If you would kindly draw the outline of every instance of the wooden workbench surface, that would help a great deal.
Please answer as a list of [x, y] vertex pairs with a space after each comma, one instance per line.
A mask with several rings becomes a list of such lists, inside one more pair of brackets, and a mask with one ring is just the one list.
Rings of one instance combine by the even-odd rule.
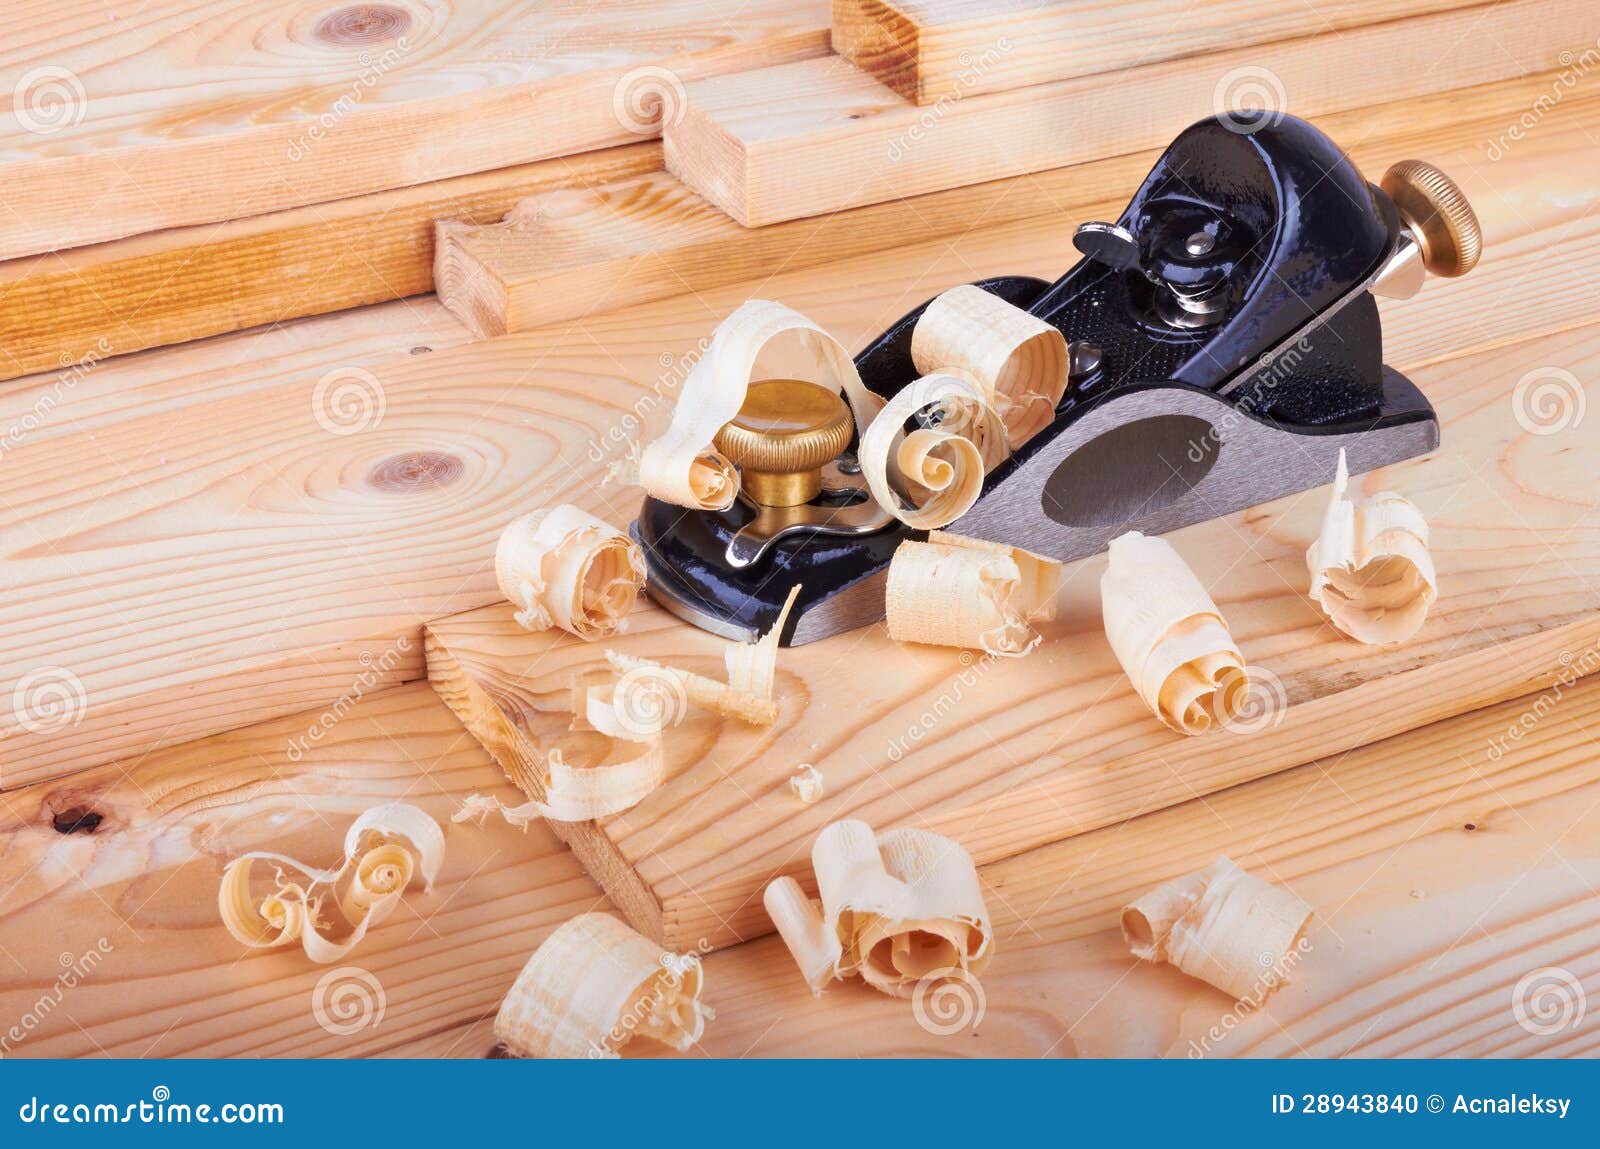
[[[668, 385], [684, 353], [741, 299], [758, 292], [798, 306], [855, 346], [935, 290], [1000, 270], [1054, 275], [1065, 265], [1073, 224], [1125, 202], [1120, 160], [1110, 160], [1045, 222], [1023, 219], [643, 305], [477, 343], [428, 297], [91, 364], [65, 387], [52, 375], [18, 380], [0, 393], [0, 428], [36, 419], [0, 476], [9, 605], [0, 622], [0, 699], [36, 658], [75, 666], [93, 704], [77, 723], [30, 738], [0, 726], [0, 1055], [488, 1056], [493, 1012], [527, 956], [560, 921], [614, 904], [549, 827], [450, 826], [442, 880], [416, 892], [339, 967], [240, 947], [219, 924], [214, 896], [226, 861], [256, 848], [332, 863], [350, 819], [376, 802], [409, 800], [444, 822], [469, 793], [518, 794], [423, 676], [423, 626], [452, 615], [457, 630], [500, 611], [487, 558], [501, 523], [545, 499], [574, 501], [621, 521], [634, 503], [597, 483], [603, 462], [586, 449]], [[1407, 729], [1453, 709], [1407, 696], [1423, 717], [1389, 722], [1380, 685], [1361, 698], [1388, 737], [1282, 771], [1241, 770], [1191, 788], [1217, 740], [1149, 758], [1168, 794], [1061, 841], [1035, 834], [981, 869], [999, 948], [981, 983], [981, 1021], [940, 1035], [908, 1004], [847, 983], [813, 999], [775, 936], [730, 945], [705, 959], [714, 1020], [691, 1056], [1594, 1055], [1600, 1042], [1595, 1016], [1551, 1027], [1515, 1008], [1540, 978], [1600, 993], [1600, 687], [1593, 607], [1595, 419], [1581, 422], [1600, 358], [1600, 99], [1580, 87], [1543, 106], [1550, 80], [1530, 78], [1339, 116], [1340, 138], [1372, 175], [1409, 152], [1442, 162], [1477, 200], [1491, 246], [1477, 273], [1384, 307], [1386, 353], [1489, 447], [1469, 461], [1445, 454], [1410, 465], [1450, 548], [1478, 563], [1444, 587], [1435, 631], [1384, 658], [1414, 673], [1459, 641], [1506, 657], [1488, 707]], [[1134, 962], [1118, 937], [1117, 909], [1139, 892], [1223, 855], [1292, 889], [1314, 907], [1309, 950], [1265, 1008], [1250, 1011], [1172, 969]], [[95, 172], [94, 142], [125, 136], [146, 173], [175, 158], [171, 188], [210, 161], [206, 140], [166, 133], [150, 122], [86, 120], [44, 146], [0, 137], [0, 161], [40, 188], [64, 170]], [[720, 43], [687, 46], [686, 73], [816, 55], [824, 22], [813, 3], [754, 7]], [[30, 251], [68, 214], [84, 239], [217, 217], [231, 191], [219, 182], [191, 219], [180, 197], [156, 198], [149, 219], [97, 219], [80, 204], [85, 182], [50, 215], [0, 226], [0, 251]], [[1240, 574], [1290, 597], [1319, 498], [1228, 517], [1240, 540], [1280, 533], [1268, 563]], [[318, 423], [317, 387], [343, 373], [380, 380], [382, 434], [345, 436]], [[1568, 389], [1565, 432], [1516, 434], [1513, 391], [1532, 371]], [[349, 139], [330, 148], [272, 207], [341, 189]], [[399, 72], [371, 111], [431, 131], [433, 104], [410, 97]], [[466, 83], [447, 98], [515, 120], [508, 98], [535, 81], [521, 74], [485, 93]], [[354, 1026], [330, 1022], [326, 1000], [339, 977], [365, 987], [371, 1006]], [[469, 156], [459, 171], [545, 153], [521, 146]], [[97, 39], [69, 4], [63, 26], [92, 63]], [[227, 129], [277, 149], [284, 124]], [[289, 97], [274, 89], [237, 94], [268, 109]], [[653, 613], [634, 637], [671, 645]], [[646, 48], [624, 45], [594, 87]], [[495, 144], [493, 115], [461, 146]], [[1216, 552], [1195, 561], [1218, 576], [1234, 564]], [[469, 53], [448, 70], [469, 79], [483, 61]], [[1093, 633], [1081, 611], [1056, 626]], [[1498, 597], [1516, 600], [1499, 620], [1485, 613]]]
[[[977, 1027], [942, 1036], [920, 1027], [910, 1004], [846, 983], [812, 999], [778, 939], [771, 936], [710, 955], [706, 996], [719, 1013], [693, 1054], [723, 1056], [910, 1054], [984, 1056], [1585, 1054], [1600, 1046], [1594, 1022], [1541, 1035], [1520, 1026], [1511, 1007], [1514, 987], [1534, 971], [1555, 966], [1600, 993], [1600, 680], [1583, 679], [990, 865], [981, 874], [998, 935], [997, 956], [981, 980], [985, 1016]], [[7, 924], [0, 956], [0, 1017], [37, 1019], [5, 1055], [310, 1055], [487, 1056], [493, 1010], [527, 955], [565, 917], [609, 904], [545, 828], [451, 827], [444, 877], [432, 894], [413, 893], [348, 961], [382, 987], [382, 1017], [346, 1035], [318, 1023], [316, 985], [331, 972], [291, 951], [248, 953], [229, 938], [216, 919], [213, 896], [224, 862], [248, 848], [286, 848], [308, 859], [334, 859], [346, 823], [375, 801], [411, 800], [442, 819], [473, 790], [514, 796], [487, 757], [420, 683], [369, 696], [296, 762], [290, 752], [316, 714], [212, 738], [129, 767], [105, 767], [64, 783], [0, 797], [0, 918]], [[1121, 945], [1117, 909], [1135, 894], [1223, 854], [1292, 889], [1314, 906], [1309, 951], [1264, 1008], [1238, 1017], [1228, 997], [1169, 968], [1138, 964]], [[105, 955], [81, 983], [57, 995], [57, 970], [99, 946]]]

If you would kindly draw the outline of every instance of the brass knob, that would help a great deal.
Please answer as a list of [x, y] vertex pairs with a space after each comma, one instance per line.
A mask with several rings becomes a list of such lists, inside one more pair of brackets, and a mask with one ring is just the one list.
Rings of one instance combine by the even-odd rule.
[[1478, 219], [1458, 185], [1435, 166], [1419, 160], [1404, 160], [1390, 167], [1381, 181], [1382, 188], [1390, 196], [1421, 247], [1424, 265], [1431, 274], [1447, 277], [1464, 275], [1476, 265], [1482, 250], [1482, 232]]
[[771, 379], [751, 384], [738, 415], [715, 435], [715, 448], [740, 468], [742, 489], [755, 502], [763, 506], [785, 507], [802, 505], [814, 499], [821, 490], [821, 469], [849, 445], [853, 428], [850, 410], [839, 395], [817, 384], [795, 379]]

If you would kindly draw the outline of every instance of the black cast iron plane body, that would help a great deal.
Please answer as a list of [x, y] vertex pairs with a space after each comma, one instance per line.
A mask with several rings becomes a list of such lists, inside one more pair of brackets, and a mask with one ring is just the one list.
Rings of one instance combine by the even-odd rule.
[[[1330, 481], [1342, 447], [1353, 474], [1434, 449], [1439, 439], [1434, 411], [1416, 386], [1383, 364], [1378, 308], [1368, 289], [1397, 249], [1404, 223], [1389, 196], [1367, 182], [1334, 143], [1311, 125], [1289, 116], [1236, 117], [1198, 122], [1165, 151], [1115, 225], [1085, 225], [1077, 244], [1090, 254], [1054, 283], [1023, 276], [1002, 276], [975, 284], [1059, 328], [1072, 348], [1073, 371], [1053, 421], [990, 474], [978, 503], [948, 530], [1015, 545], [1065, 561], [1096, 553], [1126, 529], [1158, 534]], [[804, 586], [784, 642], [799, 644], [882, 618], [886, 567], [900, 541], [921, 536], [897, 523], [872, 535], [839, 538], [806, 531], [777, 540], [757, 564], [736, 570], [725, 560], [729, 540], [755, 513], [742, 500], [725, 512], [696, 512], [646, 498], [634, 534], [646, 549], [651, 596], [674, 612], [724, 636], [749, 640], [771, 626], [792, 584]], [[867, 388], [887, 398], [917, 379], [910, 334], [926, 303], [892, 325], [854, 360]]]

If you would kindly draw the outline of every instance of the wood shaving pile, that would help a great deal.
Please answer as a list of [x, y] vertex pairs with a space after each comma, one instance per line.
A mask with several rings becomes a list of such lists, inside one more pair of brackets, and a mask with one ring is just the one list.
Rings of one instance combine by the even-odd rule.
[[514, 1056], [545, 1058], [612, 1058], [635, 1037], [650, 1038], [682, 1053], [697, 1041], [714, 1012], [700, 1001], [704, 981], [698, 956], [668, 953], [608, 913], [585, 913], [573, 918], [554, 931], [529, 959], [501, 1005], [494, 1024], [495, 1035]]
[[[734, 465], [713, 447], [716, 432], [737, 415], [761, 361], [768, 377], [797, 378], [843, 393], [850, 406], [858, 435], [858, 460], [872, 497], [886, 510], [917, 529], [940, 528], [964, 513], [978, 497], [985, 474], [1051, 420], [1068, 378], [1065, 340], [1057, 330], [981, 289], [960, 286], [937, 297], [919, 317], [913, 330], [913, 361], [924, 375], [887, 402], [866, 389], [843, 345], [810, 320], [782, 304], [761, 300], [746, 301], [716, 328], [709, 347], [688, 375], [668, 429], [640, 453], [636, 479], [650, 495], [672, 504], [708, 511], [731, 507], [741, 482]], [[769, 362], [780, 348], [790, 351], [780, 374]], [[925, 425], [905, 431], [914, 416]]]
[[1161, 885], [1122, 909], [1122, 928], [1126, 944], [1135, 956], [1154, 963], [1167, 962], [1239, 999], [1262, 999], [1279, 983], [1289, 952], [1296, 944], [1311, 913], [1311, 907], [1290, 892], [1247, 873], [1224, 856], [1209, 867]]
[[909, 540], [899, 545], [891, 561], [886, 585], [886, 617], [889, 636], [896, 641], [981, 649], [993, 655], [1018, 656], [1028, 653], [1042, 638], [1030, 624], [1054, 618], [1062, 565], [1015, 547], [934, 531], [925, 542]]
[[524, 827], [536, 818], [564, 822], [587, 821], [616, 815], [638, 804], [663, 782], [665, 766], [663, 740], [667, 729], [680, 721], [688, 704], [699, 705], [752, 724], [769, 725], [777, 718], [777, 704], [773, 697], [777, 653], [782, 631], [801, 587], [792, 587], [773, 627], [754, 644], [731, 644], [725, 652], [729, 683], [608, 650], [605, 655], [617, 676], [611, 681], [594, 681], [592, 673], [573, 682], [571, 732], [598, 732], [618, 744], [637, 748], [633, 755], [619, 762], [579, 766], [568, 762], [560, 746], [529, 762], [512, 777], [529, 801], [509, 807], [490, 795], [472, 794], [452, 818], [454, 822], [481, 821], [495, 813], [514, 826]]
[[1341, 450], [1331, 497], [1319, 535], [1306, 552], [1311, 580], [1310, 595], [1338, 630], [1366, 644], [1395, 644], [1410, 638], [1422, 625], [1436, 596], [1436, 576], [1429, 549], [1429, 531], [1421, 511], [1404, 496], [1383, 491], [1357, 503], [1348, 496], [1349, 475], [1345, 455]]
[[502, 593], [519, 609], [514, 620], [529, 631], [541, 631], [556, 626], [589, 641], [608, 637], [620, 630], [646, 580], [643, 552], [627, 535], [578, 508], [564, 504], [523, 515], [504, 528], [496, 547], [495, 566], [497, 581]]
[[1105, 630], [1116, 657], [1146, 705], [1171, 729], [1189, 735], [1203, 733], [1216, 721], [1232, 719], [1248, 692], [1245, 664], [1215, 603], [1197, 578], [1167, 541], [1131, 531], [1110, 542], [1108, 565], [1100, 583]]
[[993, 936], [975, 868], [965, 849], [951, 839], [920, 829], [897, 829], [878, 835], [864, 821], [844, 820], [827, 825], [813, 845], [812, 864], [821, 900], [808, 898], [793, 877], [779, 877], [764, 890], [764, 905], [813, 993], [819, 993], [830, 980], [859, 974], [868, 984], [888, 994], [906, 997], [926, 978], [980, 973], [993, 955]]
[[[263, 852], [247, 853], [226, 866], [217, 899], [223, 923], [237, 941], [252, 948], [272, 948], [300, 943], [312, 962], [327, 963], [343, 958], [358, 945], [369, 929], [388, 916], [416, 878], [430, 889], [443, 862], [445, 834], [435, 820], [416, 807], [404, 804], [389, 804], [366, 810], [347, 829], [342, 864], [331, 870], [319, 870], [286, 856]], [[252, 890], [256, 862], [268, 863], [274, 871], [272, 891], [263, 895]], [[328, 902], [335, 906], [342, 923], [331, 927], [318, 916]]]

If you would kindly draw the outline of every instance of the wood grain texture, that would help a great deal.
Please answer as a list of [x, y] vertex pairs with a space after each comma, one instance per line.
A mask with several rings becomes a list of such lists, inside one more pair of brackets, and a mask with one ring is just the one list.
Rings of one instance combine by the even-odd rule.
[[[1592, 1023], [1540, 1035], [1520, 1027], [1511, 1006], [1518, 981], [1543, 966], [1560, 966], [1578, 979], [1591, 1000], [1600, 989], [1599, 927], [1592, 908], [1600, 880], [1600, 681], [1586, 680], [1552, 695], [1512, 701], [987, 866], [980, 873], [997, 932], [997, 956], [981, 978], [985, 1018], [944, 1037], [919, 1026], [910, 1006], [856, 984], [837, 984], [814, 1000], [776, 936], [714, 954], [707, 960], [707, 997], [719, 1012], [696, 1053], [714, 1056], [1359, 1057], [1594, 1056], [1600, 1048]], [[1311, 902], [1310, 949], [1260, 1010], [1241, 1009], [1227, 996], [1168, 967], [1136, 962], [1121, 943], [1119, 908], [1159, 883], [1224, 855]], [[1524, 737], [1493, 758], [1488, 752], [1527, 712], [1539, 715]], [[463, 1029], [462, 1049], [481, 1050], [481, 1036]]]
[[980, 219], [987, 227], [1076, 206], [1085, 190], [1131, 185], [1148, 165], [1140, 155], [1101, 162], [1100, 170], [1063, 169], [976, 185], [754, 229], [743, 227], [668, 173], [654, 173], [599, 186], [525, 198], [504, 221], [486, 226], [449, 221], [438, 224], [436, 281], [441, 302], [481, 336], [498, 336], [680, 294], [773, 275], [774, 271], [811, 267], [903, 244], [909, 235], [922, 240], [969, 229]]
[[389, 0], [374, 4], [254, 4], [239, 0], [177, 0], [109, 14], [100, 3], [30, 1], [7, 12], [13, 31], [0, 53], [0, 78], [19, 95], [12, 115], [0, 119], [0, 166], [6, 211], [0, 212], [0, 259], [174, 227], [256, 215], [628, 142], [656, 134], [682, 83], [697, 77], [808, 58], [827, 50], [827, 12], [824, 0], [756, 0], [710, 18], [696, 0], [665, 0], [649, 5], [531, 0]]
[[[317, 983], [332, 967], [314, 965], [298, 950], [250, 951], [223, 929], [216, 910], [217, 888], [225, 863], [247, 850], [280, 850], [316, 863], [338, 860], [347, 824], [369, 805], [410, 801], [445, 823], [465, 796], [503, 786], [496, 767], [427, 688], [418, 684], [366, 696], [316, 739], [306, 737], [321, 715], [302, 714], [0, 798], [0, 1033], [6, 1057], [79, 1056], [159, 1057], [363, 1055], [442, 1033], [492, 1013], [526, 958], [552, 928], [576, 913], [607, 908], [597, 887], [544, 827], [448, 827], [445, 866], [432, 892], [415, 891], [342, 963], [368, 972], [381, 988], [383, 1010], [374, 1022], [345, 1035], [320, 1025], [314, 1009]], [[76, 984], [61, 986], [63, 960], [97, 950], [102, 955]], [[80, 819], [99, 814], [91, 829]]]
[[[1360, 480], [1363, 490], [1399, 489], [1427, 514], [1442, 595], [1422, 633], [1399, 649], [1368, 648], [1338, 635], [1305, 598], [1304, 550], [1319, 526], [1327, 489], [1304, 493], [1169, 535], [1211, 592], [1261, 685], [1243, 732], [1188, 739], [1162, 728], [1136, 696], [1105, 643], [1097, 595], [1103, 555], [1068, 566], [1058, 619], [1043, 627], [1044, 644], [1024, 660], [985, 659], [947, 649], [896, 645], [880, 624], [782, 653], [778, 669], [779, 722], [771, 729], [756, 729], [695, 712], [667, 739], [668, 781], [638, 806], [595, 826], [638, 877], [612, 890], [620, 908], [671, 946], [734, 943], [770, 929], [758, 893], [775, 875], [796, 872], [811, 837], [829, 820], [856, 816], [878, 825], [922, 824], [957, 837], [982, 864], [1540, 688], [1562, 670], [1561, 655], [1600, 641], [1600, 544], [1594, 491], [1584, 478], [1600, 433], [1580, 420], [1555, 435], [1525, 430], [1508, 391], [1520, 376], [1554, 367], [1600, 396], [1600, 328], [1591, 327], [1428, 366], [1412, 374], [1440, 414], [1443, 448]], [[566, 684], [574, 674], [606, 665], [601, 650], [517, 628], [508, 603], [428, 625], [430, 651], [443, 646], [474, 681], [516, 747], [486, 743], [508, 769], [562, 741]], [[636, 612], [630, 632], [611, 647], [715, 676], [724, 643], [654, 609]], [[785, 782], [801, 761], [814, 763], [827, 780], [827, 797], [810, 807], [794, 802]], [[457, 706], [470, 730], [483, 728], [482, 714]]]
[[948, 96], [964, 97], [1299, 37], [1337, 37], [1344, 29], [1472, 5], [1470, 0], [1326, 0], [1313, 6], [1260, 4], [1246, 0], [1208, 0], [1199, 4], [1168, 0], [1140, 0], [1111, 6], [1062, 0], [832, 0], [832, 43], [834, 50], [910, 101], [926, 105]]
[[[1486, 1056], [1594, 1056], [1600, 1049], [1590, 1026], [1539, 1035], [1518, 1027], [1510, 1006], [1515, 985], [1534, 970], [1553, 963], [1577, 976], [1591, 998], [1600, 990], [1592, 900], [1600, 881], [1600, 761], [1593, 732], [1600, 729], [1600, 680], [1584, 679], [1443, 722], [984, 866], [979, 873], [997, 933], [997, 957], [982, 977], [983, 1019], [943, 1035], [919, 1026], [911, 1005], [848, 981], [813, 999], [780, 940], [770, 935], [709, 955], [706, 996], [719, 1013], [690, 1057], [885, 1056], [987, 1057]], [[1223, 854], [1312, 902], [1311, 947], [1262, 1010], [1238, 1010], [1226, 995], [1168, 968], [1138, 963], [1125, 951], [1118, 925], [1120, 906], [1157, 884]], [[485, 1056], [496, 1044], [486, 1017], [392, 1047], [386, 1056]]]
[[[482, 336], [497, 336], [681, 293], [770, 275], [774, 269], [801, 268], [898, 245], [909, 235], [926, 238], [1055, 212], [1084, 218], [1109, 195], [1136, 185], [1160, 153], [1145, 151], [752, 229], [740, 226], [669, 174], [653, 173], [605, 185], [558, 190], [526, 198], [501, 222], [484, 226], [450, 220], [439, 223], [437, 287], [442, 302]], [[1481, 146], [1504, 132], [1512, 109], [1562, 87], [1559, 72], [1542, 74], [1416, 101], [1404, 118], [1370, 108], [1318, 118], [1321, 125], [1375, 173], [1409, 150], [1448, 157], [1458, 165], [1485, 162]], [[1522, 150], [1583, 156], [1596, 144], [1600, 97], [1578, 89], [1539, 134], [1522, 143]], [[1587, 163], [1576, 172], [1577, 182], [1600, 173]]]
[[1506, 4], [1427, 15], [1343, 32], [1239, 49], [988, 95], [950, 98], [919, 108], [841, 58], [817, 59], [690, 84], [684, 116], [663, 133], [667, 168], [691, 188], [749, 227], [1034, 171], [1167, 143], [1183, 127], [1231, 106], [1229, 92], [1248, 89], [1268, 92], [1266, 102], [1274, 109], [1309, 118], [1356, 107], [1383, 105], [1556, 68], [1561, 50], [1586, 51], [1600, 34], [1600, 18], [1584, 0], [1517, 0]]
[[0, 379], [72, 363], [101, 340], [118, 354], [432, 292], [433, 226], [438, 217], [494, 222], [526, 195], [554, 187], [603, 183], [660, 168], [659, 144], [652, 142], [545, 161], [216, 224], [195, 225], [0, 263]]
[[[464, 330], [431, 302], [413, 301], [104, 362], [66, 386], [56, 377], [21, 380], [0, 392], [6, 466], [1, 467], [0, 697], [10, 698], [23, 675], [57, 666], [78, 677], [87, 700], [74, 725], [27, 731], [0, 705], [0, 781], [9, 787], [335, 700], [402, 634], [414, 643], [390, 677], [420, 676], [423, 622], [497, 600], [489, 561], [500, 526], [528, 506], [570, 500], [620, 523], [633, 516], [637, 494], [596, 485], [605, 467], [632, 440], [663, 424], [695, 348], [720, 319], [751, 294], [784, 300], [857, 347], [937, 290], [997, 272], [1058, 276], [1079, 214], [1065, 209], [1045, 217], [916, 244], [489, 341], [410, 355], [438, 319], [461, 340]], [[1409, 109], [1420, 153], [1460, 177], [1484, 220], [1488, 253], [1473, 275], [1385, 307], [1387, 359], [1401, 370], [1600, 318], [1589, 269], [1600, 242], [1590, 209], [1600, 190], [1596, 157], [1575, 99], [1564, 103], [1500, 161], [1483, 162], [1477, 122], [1452, 130], [1448, 100]], [[356, 435], [332, 435], [315, 420], [318, 380], [345, 366], [369, 370], [384, 391], [383, 421]], [[1339, 137], [1355, 144], [1382, 115], [1378, 110], [1345, 120]], [[1084, 175], [1120, 207], [1133, 180]], [[1528, 106], [1524, 90], [1508, 89], [1497, 98], [1508, 122]], [[1400, 156], [1353, 148], [1370, 171]], [[1571, 258], [1551, 262], [1549, 247], [1561, 244]]]

